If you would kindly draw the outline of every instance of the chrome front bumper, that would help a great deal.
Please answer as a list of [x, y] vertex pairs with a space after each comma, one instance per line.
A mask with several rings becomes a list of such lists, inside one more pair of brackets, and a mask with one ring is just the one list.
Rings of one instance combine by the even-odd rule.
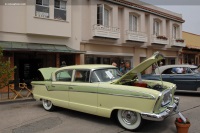
[[141, 116], [143, 119], [155, 121], [161, 121], [165, 119], [167, 117], [173, 112], [177, 112], [179, 104], [179, 97], [175, 97], [174, 100], [174, 104], [170, 106], [168, 106], [166, 110], [163, 112], [159, 114], [151, 113], [141, 113]]

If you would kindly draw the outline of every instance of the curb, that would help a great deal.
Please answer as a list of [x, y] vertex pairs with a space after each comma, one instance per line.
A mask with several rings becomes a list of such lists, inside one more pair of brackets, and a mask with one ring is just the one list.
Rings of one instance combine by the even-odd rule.
[[37, 101], [31, 97], [27, 97], [29, 98], [23, 98], [12, 100], [14, 99], [9, 99], [0, 101], [0, 105], [3, 104], [8, 104], [17, 103], [30, 102]]

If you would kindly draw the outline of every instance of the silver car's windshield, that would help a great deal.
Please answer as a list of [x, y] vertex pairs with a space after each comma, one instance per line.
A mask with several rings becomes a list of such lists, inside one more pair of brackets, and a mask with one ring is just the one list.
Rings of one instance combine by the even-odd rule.
[[107, 82], [117, 79], [121, 77], [120, 71], [116, 68], [107, 68], [105, 69], [101, 69], [93, 71], [92, 75], [91, 76], [91, 82]]

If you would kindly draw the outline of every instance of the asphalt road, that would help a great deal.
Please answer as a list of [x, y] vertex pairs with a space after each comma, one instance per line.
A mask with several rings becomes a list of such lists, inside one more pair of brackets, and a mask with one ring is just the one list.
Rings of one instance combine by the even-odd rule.
[[[4, 104], [0, 104], [0, 133], [40, 133], [38, 132], [47, 133], [130, 133], [130, 131], [127, 131], [122, 128], [113, 120], [96, 116], [65, 109], [59, 108], [53, 112], [48, 112], [44, 110], [40, 102], [32, 101], [27, 102], [9, 103]], [[181, 94], [176, 94], [181, 98], [180, 105], [180, 109], [184, 116], [190, 119], [191, 123], [191, 126], [188, 133], [200, 133], [200, 114], [199, 116], [200, 110], [200, 94], [193, 95], [189, 94], [185, 95]], [[137, 132], [142, 133], [177, 133], [176, 128], [174, 122], [175, 118], [179, 116], [177, 114], [173, 114], [162, 122], [155, 122], [149, 121], [145, 122], [141, 129]]]

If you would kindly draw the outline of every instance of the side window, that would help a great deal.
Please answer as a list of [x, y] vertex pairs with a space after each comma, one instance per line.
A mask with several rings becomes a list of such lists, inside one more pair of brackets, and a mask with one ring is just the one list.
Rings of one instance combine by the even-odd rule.
[[57, 73], [56, 74], [56, 81], [63, 81], [70, 82], [72, 77], [72, 70], [64, 70], [62, 71], [61, 71]]
[[171, 74], [175, 73], [173, 70], [173, 68], [168, 68], [170, 69], [166, 69], [165, 72], [164, 70], [162, 74]]
[[92, 73], [91, 77], [91, 81], [92, 83], [96, 82], [100, 82], [95, 71], [93, 72]]
[[89, 83], [90, 71], [91, 70], [76, 70], [75, 72], [74, 81], [77, 82], [85, 82]]

